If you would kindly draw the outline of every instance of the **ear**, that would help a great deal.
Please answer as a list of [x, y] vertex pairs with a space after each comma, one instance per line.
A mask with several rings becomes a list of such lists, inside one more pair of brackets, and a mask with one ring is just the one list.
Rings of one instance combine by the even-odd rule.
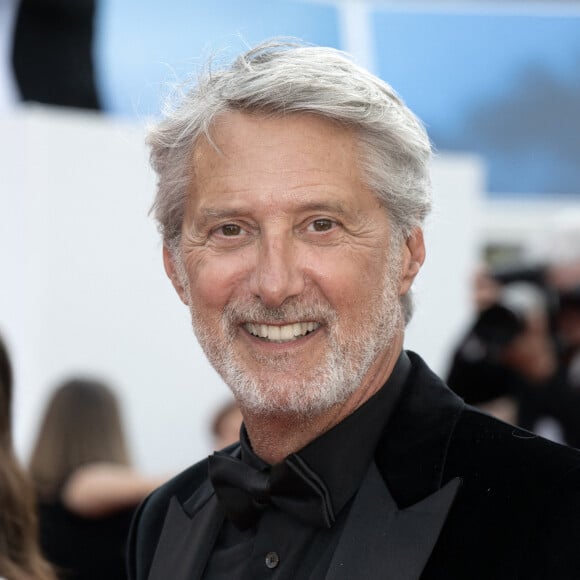
[[163, 262], [166, 273], [183, 303], [187, 305], [189, 304], [188, 294], [184, 286], [184, 282], [179, 272], [180, 268], [176, 265], [174, 256], [172, 251], [164, 244], [163, 247]]
[[409, 290], [425, 259], [426, 253], [423, 234], [421, 228], [416, 228], [406, 240], [402, 248], [403, 254], [403, 263], [399, 293], [400, 296], [405, 295]]

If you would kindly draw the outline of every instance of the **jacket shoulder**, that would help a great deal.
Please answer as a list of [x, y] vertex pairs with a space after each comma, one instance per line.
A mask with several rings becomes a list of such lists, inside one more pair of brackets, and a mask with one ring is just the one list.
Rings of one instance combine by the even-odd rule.
[[[531, 580], [576, 578], [580, 565], [580, 552], [577, 548], [580, 538], [580, 451], [545, 439], [525, 430], [502, 422], [466, 405], [458, 418], [447, 455], [445, 479], [458, 476], [462, 479], [461, 488], [431, 563], [432, 570], [443, 569], [453, 556], [453, 570], [448, 570], [450, 578], [525, 578]], [[485, 552], [486, 558], [476, 573], [473, 569], [474, 558]], [[464, 547], [459, 555], [455, 548], [459, 543]]]
[[453, 437], [450, 458], [460, 457], [463, 465], [470, 456], [481, 466], [485, 465], [501, 472], [503, 479], [515, 474], [519, 478], [527, 476], [544, 483], [544, 490], [546, 484], [555, 483], [580, 467], [580, 450], [554, 442], [519, 427], [505, 423], [467, 405], [458, 419]]

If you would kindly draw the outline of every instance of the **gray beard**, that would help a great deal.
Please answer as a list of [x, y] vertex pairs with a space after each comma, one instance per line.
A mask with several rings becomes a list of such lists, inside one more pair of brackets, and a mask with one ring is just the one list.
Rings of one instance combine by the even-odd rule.
[[[356, 337], [341, 330], [339, 316], [328, 304], [315, 300], [303, 305], [304, 297], [291, 299], [278, 308], [267, 308], [257, 298], [250, 302], [234, 302], [227, 305], [221, 319], [221, 335], [204, 326], [194, 307], [190, 307], [194, 332], [209, 361], [232, 391], [240, 406], [253, 412], [264, 414], [284, 413], [306, 415], [314, 415], [346, 401], [360, 386], [379, 354], [391, 348], [396, 334], [404, 325], [402, 309], [398, 293], [398, 284], [401, 268], [399, 253], [391, 250], [382, 290], [377, 293], [372, 303], [365, 306], [366, 317], [359, 325]], [[255, 358], [262, 371], [254, 373], [235, 353], [235, 338], [241, 322], [277, 322], [285, 320], [314, 320], [322, 322], [328, 334], [329, 347], [326, 355], [317, 367], [307, 372], [295, 366], [290, 357], [282, 355]]]

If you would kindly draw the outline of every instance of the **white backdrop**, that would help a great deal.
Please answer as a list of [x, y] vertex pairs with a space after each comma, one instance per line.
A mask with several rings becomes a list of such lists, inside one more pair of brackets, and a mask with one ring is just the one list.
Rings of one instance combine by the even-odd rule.
[[[154, 177], [148, 166], [142, 128], [122, 124], [100, 116], [33, 106], [17, 110], [0, 120], [0, 330], [11, 351], [16, 373], [15, 434], [17, 449], [26, 460], [47, 396], [58, 381], [75, 373], [93, 374], [111, 381], [120, 396], [131, 445], [137, 466], [150, 473], [179, 470], [212, 450], [208, 432], [209, 418], [229, 392], [205, 359], [190, 329], [189, 315], [166, 278], [161, 264], [161, 246], [152, 220], [146, 216], [154, 194]], [[416, 285], [417, 313], [408, 330], [407, 347], [420, 352], [437, 372], [445, 373], [449, 351], [470, 315], [468, 287], [471, 270], [478, 256], [478, 238], [483, 172], [476, 158], [440, 155], [434, 166], [436, 210], [427, 227], [427, 262]]]

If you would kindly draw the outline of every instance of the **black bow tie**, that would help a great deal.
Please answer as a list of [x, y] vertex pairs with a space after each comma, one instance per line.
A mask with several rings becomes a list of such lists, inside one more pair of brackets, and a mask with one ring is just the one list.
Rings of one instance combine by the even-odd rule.
[[273, 506], [306, 523], [320, 527], [330, 528], [335, 520], [329, 493], [324, 483], [297, 455], [290, 456], [282, 463], [259, 470], [226, 453], [218, 452], [209, 457], [209, 475], [217, 496], [226, 511], [227, 516], [239, 529], [245, 529], [253, 525], [268, 506]]

